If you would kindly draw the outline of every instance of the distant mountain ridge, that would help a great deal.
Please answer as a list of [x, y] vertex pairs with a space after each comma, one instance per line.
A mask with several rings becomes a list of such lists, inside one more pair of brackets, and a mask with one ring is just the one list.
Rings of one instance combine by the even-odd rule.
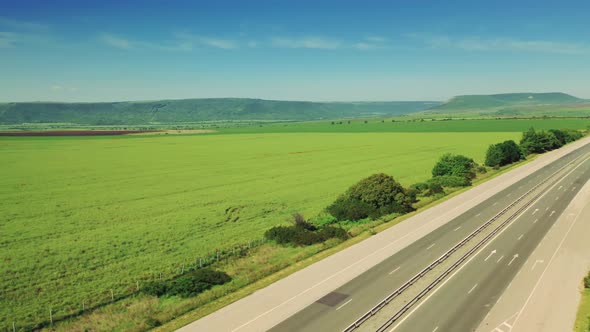
[[563, 93], [555, 92], [549, 93], [514, 93], [483, 95], [465, 95], [457, 96], [442, 104], [429, 109], [427, 112], [441, 112], [475, 110], [485, 110], [512, 107], [541, 106], [549, 105], [572, 104], [581, 103], [585, 100]]
[[309, 120], [388, 116], [407, 114], [438, 106], [441, 102], [429, 101], [356, 102], [327, 102], [281, 101], [239, 98], [212, 98], [208, 99], [194, 99], [124, 102], [78, 103], [43, 102], [0, 103], [0, 124], [43, 123], [66, 123], [90, 125], [136, 125], [164, 123], [168, 124], [192, 122], [233, 120], [266, 120], [305, 121]]

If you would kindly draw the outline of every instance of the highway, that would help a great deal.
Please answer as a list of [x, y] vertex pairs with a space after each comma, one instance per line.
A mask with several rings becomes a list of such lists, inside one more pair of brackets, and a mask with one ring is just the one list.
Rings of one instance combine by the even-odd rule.
[[[564, 209], [590, 177], [590, 160], [586, 160], [590, 145], [586, 145], [531, 174], [496, 194], [408, 246], [342, 286], [318, 300], [272, 328], [271, 331], [341, 331], [447, 251], [519, 197], [562, 167], [578, 157], [576, 168], [572, 167], [562, 179], [548, 189], [525, 211], [486, 244], [484, 249], [472, 257], [390, 327], [396, 331], [469, 331], [474, 330], [514, 277], [523, 263], [548, 231]], [[358, 330], [376, 330], [369, 323]]]

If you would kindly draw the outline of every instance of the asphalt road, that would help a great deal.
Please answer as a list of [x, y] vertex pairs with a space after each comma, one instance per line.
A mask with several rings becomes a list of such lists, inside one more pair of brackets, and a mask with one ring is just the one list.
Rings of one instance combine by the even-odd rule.
[[[590, 176], [590, 161], [587, 161], [535, 204], [532, 210], [539, 209], [534, 215], [528, 211], [488, 245], [490, 252], [484, 257], [477, 256], [416, 309], [395, 325], [396, 331], [470, 331], [475, 328], [517, 272], [520, 266], [543, 237], [554, 221]], [[324, 297], [274, 327], [270, 331], [340, 331], [351, 323], [441, 255], [521, 195], [571, 160], [590, 151], [590, 144], [563, 157], [517, 182], [410, 245]], [[494, 248], [496, 253], [485, 260]]]

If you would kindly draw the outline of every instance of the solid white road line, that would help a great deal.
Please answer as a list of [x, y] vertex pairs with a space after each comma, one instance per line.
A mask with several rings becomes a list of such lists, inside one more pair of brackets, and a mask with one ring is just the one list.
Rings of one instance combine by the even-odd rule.
[[339, 306], [336, 310], [336, 311], [340, 309], [348, 304], [353, 300], [351, 299], [349, 300], [343, 304]]
[[473, 290], [475, 290], [475, 289], [478, 285], [479, 284], [475, 284], [468, 292], [469, 295]]
[[389, 271], [389, 275], [393, 274], [394, 273], [400, 269], [401, 267], [402, 266], [398, 267], [390, 272]]

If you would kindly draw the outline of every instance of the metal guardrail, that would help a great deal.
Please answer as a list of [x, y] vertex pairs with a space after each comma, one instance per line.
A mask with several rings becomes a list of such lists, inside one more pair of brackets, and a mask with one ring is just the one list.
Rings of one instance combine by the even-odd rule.
[[[526, 192], [462, 240], [408, 281], [401, 286], [354, 322], [342, 331], [345, 332], [350, 332], [355, 330], [384, 307], [410, 287], [425, 275], [443, 262], [455, 252], [480, 233], [486, 228], [537, 189], [544, 184], [548, 182], [557, 174], [583, 156], [584, 155], [580, 155], [556, 171]], [[525, 209], [529, 207], [543, 192], [540, 192], [529, 200], [525, 205], [520, 208], [501, 224], [465, 254], [426, 288], [410, 301], [384, 324], [376, 332], [382, 332], [396, 321], [427, 293], [463, 262], [508, 223], [511, 221]], [[553, 181], [554, 184], [561, 179], [559, 178]]]

